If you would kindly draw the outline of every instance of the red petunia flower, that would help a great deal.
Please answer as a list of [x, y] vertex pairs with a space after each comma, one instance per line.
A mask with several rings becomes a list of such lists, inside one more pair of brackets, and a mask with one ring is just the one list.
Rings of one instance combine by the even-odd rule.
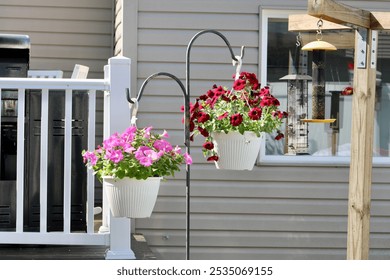
[[208, 99], [208, 98], [207, 94], [204, 94], [200, 96], [199, 99], [204, 101]]
[[203, 148], [207, 150], [212, 150], [214, 148], [214, 144], [211, 142], [206, 142], [203, 144]]
[[192, 121], [190, 121], [190, 132], [192, 132], [195, 128], [195, 123]]
[[215, 94], [213, 90], [208, 90], [207, 92], [207, 96], [210, 98], [214, 98], [215, 96]]
[[239, 79], [237, 80], [235, 80], [233, 85], [233, 89], [236, 90], [241, 90], [245, 88], [246, 82], [245, 80]]
[[259, 108], [252, 108], [248, 113], [249, 118], [252, 120], [258, 120], [260, 119], [262, 114], [262, 110]]
[[225, 92], [226, 94], [226, 90], [221, 86], [218, 86], [217, 88], [212, 91], [214, 92], [216, 96], [220, 96], [224, 94]]
[[279, 131], [278, 132], [278, 133], [276, 137], [275, 136], [275, 140], [279, 140], [283, 138], [284, 138], [284, 134]]
[[218, 161], [219, 159], [219, 157], [214, 155], [215, 156], [211, 156], [207, 158], [207, 161]]
[[246, 78], [244, 79], [247, 79], [251, 85], [253, 90], [257, 90], [260, 86], [260, 85], [256, 76], [257, 75], [253, 73], [243, 72], [244, 73], [240, 73]]
[[210, 115], [206, 113], [202, 112], [199, 112], [198, 117], [198, 123], [203, 123], [209, 120], [210, 119]]
[[261, 107], [265, 107], [273, 105], [272, 104], [272, 97], [268, 96], [264, 96], [261, 101], [260, 104]]
[[198, 127], [198, 130], [201, 134], [202, 135], [205, 137], [208, 137], [209, 136], [209, 132], [205, 129], [201, 127]]
[[263, 96], [270, 95], [269, 87], [265, 87], [261, 89], [260, 92], [260, 96]]
[[239, 113], [232, 115], [230, 118], [230, 122], [232, 125], [233, 126], [237, 126], [241, 124], [243, 120], [243, 116], [240, 114]]
[[341, 95], [352, 95], [353, 93], [353, 87], [349, 86], [347, 86], [341, 93]]

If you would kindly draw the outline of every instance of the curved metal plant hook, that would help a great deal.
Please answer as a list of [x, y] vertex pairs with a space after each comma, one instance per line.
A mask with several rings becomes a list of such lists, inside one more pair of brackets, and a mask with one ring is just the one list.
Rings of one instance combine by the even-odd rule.
[[[145, 80], [141, 86], [141, 87], [136, 98], [137, 101], [139, 102], [141, 99], [145, 88], [149, 81], [159, 76], [166, 76], [171, 78], [177, 82], [181, 89], [183, 94], [183, 96], [187, 96], [186, 91], [186, 90], [183, 84], [180, 80], [179, 78], [172, 74], [167, 72], [159, 72], [151, 75], [146, 79]], [[127, 89], [126, 96], [127, 101], [132, 104], [134, 104], [134, 102], [131, 98], [129, 89]]]
[[[223, 40], [228, 48], [229, 49], [232, 60], [238, 62], [238, 60], [234, 53], [230, 44], [226, 37], [221, 33], [219, 31], [213, 30], [209, 29], [211, 30], [204, 30], [199, 32], [193, 36], [189, 43], [187, 47], [186, 56], [186, 87], [187, 95], [190, 96], [190, 87], [189, 83], [190, 77], [190, 54], [192, 46], [195, 40], [200, 36], [207, 33], [211, 33], [216, 35], [223, 39]], [[243, 46], [242, 45], [241, 50], [240, 58], [243, 59], [244, 55], [244, 51], [245, 47]]]

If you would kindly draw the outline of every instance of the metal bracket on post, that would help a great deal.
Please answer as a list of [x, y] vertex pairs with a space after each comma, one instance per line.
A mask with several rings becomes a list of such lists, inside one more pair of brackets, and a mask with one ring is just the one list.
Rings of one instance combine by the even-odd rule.
[[376, 68], [377, 61], [377, 57], [378, 39], [378, 32], [379, 31], [376, 30], [372, 31], [371, 46], [371, 58], [370, 67], [372, 68]]
[[357, 28], [356, 36], [359, 36], [357, 37], [358, 43], [358, 48], [356, 51], [357, 61], [358, 63], [357, 68], [361, 69], [365, 69], [366, 68], [367, 58], [367, 36], [368, 30], [364, 28]]

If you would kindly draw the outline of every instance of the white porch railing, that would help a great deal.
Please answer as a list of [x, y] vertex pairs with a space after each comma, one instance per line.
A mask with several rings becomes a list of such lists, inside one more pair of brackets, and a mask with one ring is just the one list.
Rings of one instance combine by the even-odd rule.
[[[130, 224], [130, 219], [110, 219], [109, 210], [103, 196], [103, 224], [99, 233], [94, 233], [94, 219], [95, 181], [91, 169], [87, 173], [86, 208], [86, 232], [71, 232], [71, 212], [72, 126], [72, 95], [75, 90], [82, 91], [89, 95], [88, 108], [88, 146], [84, 149], [91, 150], [95, 149], [96, 91], [105, 91], [104, 102], [104, 137], [116, 132], [123, 131], [129, 122], [122, 121], [130, 116], [125, 94], [126, 88], [130, 88], [130, 59], [122, 57], [109, 58], [109, 64], [105, 68], [105, 79], [50, 79], [28, 78], [0, 78], [0, 91], [4, 89], [17, 91], [18, 98], [17, 113], [16, 184], [16, 224], [15, 229], [0, 230], [0, 244], [50, 244], [73, 245], [101, 245], [110, 247], [105, 258], [120, 259], [131, 259], [135, 258], [131, 249]], [[48, 193], [48, 147], [49, 115], [49, 94], [56, 94], [53, 90], [65, 91], [64, 146], [63, 161], [64, 159], [63, 231], [47, 231]], [[41, 91], [40, 163], [39, 169], [40, 177], [40, 211], [39, 232], [28, 232], [24, 231], [25, 169], [26, 156], [25, 152], [25, 106], [26, 102], [25, 95], [27, 91], [32, 89]], [[1, 105], [0, 107], [0, 127], [1, 123]]]

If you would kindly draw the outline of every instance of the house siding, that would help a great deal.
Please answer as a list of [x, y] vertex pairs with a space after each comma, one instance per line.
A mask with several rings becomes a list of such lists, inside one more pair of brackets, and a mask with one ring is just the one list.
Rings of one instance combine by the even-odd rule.
[[[345, 167], [287, 166], [257, 166], [251, 171], [232, 171], [216, 170], [213, 164], [206, 163], [201, 152], [201, 137], [192, 142], [191, 153], [195, 161], [191, 168], [191, 234], [190, 245], [191, 259], [345, 259], [347, 242], [347, 216], [349, 169]], [[272, 7], [286, 9], [292, 5], [306, 9], [307, 1], [246, 1], [218, 0], [213, 1], [199, 0], [141, 0], [121, 0], [121, 5], [130, 5], [134, 9], [123, 10], [124, 20], [133, 20], [133, 26], [127, 25], [118, 41], [128, 42], [116, 47], [122, 50], [121, 54], [132, 58], [132, 63], [138, 64], [132, 76], [138, 87], [152, 73], [164, 71], [178, 76], [184, 83], [186, 70], [185, 61], [187, 44], [196, 33], [204, 29], [216, 29], [222, 32], [230, 42], [235, 54], [239, 54], [241, 45], [246, 45], [243, 70], [259, 73], [260, 22], [259, 17], [259, 8]], [[174, 177], [162, 183], [157, 203], [151, 218], [135, 220], [136, 231], [143, 233], [152, 249], [164, 259], [185, 259], [186, 197], [185, 171], [181, 171]], [[183, 146], [183, 127], [180, 107], [183, 103], [182, 93], [174, 81], [164, 78], [158, 78], [148, 83], [139, 107], [138, 122], [139, 127], [151, 125], [158, 130], [167, 129], [173, 143]], [[198, 38], [193, 45], [191, 56], [191, 96], [198, 96], [214, 84], [229, 84], [235, 69], [231, 64], [230, 54], [222, 40], [213, 34], [205, 34]], [[373, 168], [370, 259], [390, 259], [390, 194], [388, 168]], [[389, 0], [368, 3], [375, 9], [387, 8]], [[369, 5], [364, 1], [342, 1], [355, 5]], [[134, 88], [131, 95], [136, 96]]]
[[70, 77], [75, 64], [82, 64], [90, 67], [88, 78], [103, 78], [103, 67], [113, 54], [112, 9], [113, 5], [110, 0], [81, 0], [58, 1], [36, 0], [15, 0], [13, 1], [0, 1], [0, 33], [21, 34], [29, 35], [31, 42], [31, 52], [30, 69], [59, 70], [64, 71], [64, 77]]

